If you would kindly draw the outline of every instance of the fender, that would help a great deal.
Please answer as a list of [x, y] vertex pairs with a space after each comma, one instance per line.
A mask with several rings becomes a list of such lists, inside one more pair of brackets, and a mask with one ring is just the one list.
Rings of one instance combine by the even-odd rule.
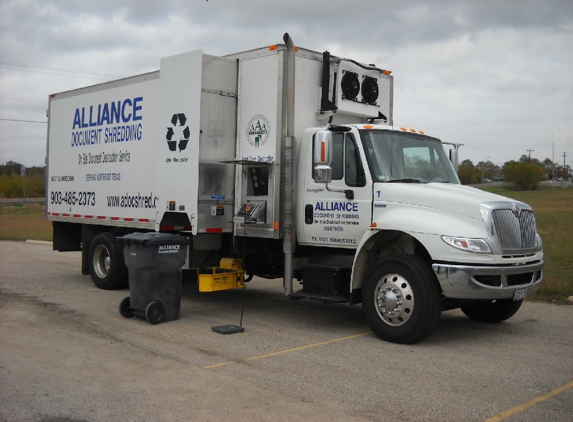
[[389, 253], [399, 253], [422, 254], [425, 259], [460, 261], [477, 260], [477, 263], [492, 264], [492, 255], [478, 255], [458, 251], [441, 240], [441, 235], [449, 235], [473, 238], [487, 238], [487, 231], [483, 220], [438, 209], [409, 204], [397, 203], [386, 203], [387, 206], [380, 211], [374, 211], [375, 218], [370, 230], [364, 233], [357, 247], [351, 275], [350, 291], [361, 288], [365, 276], [371, 266], [379, 257]]

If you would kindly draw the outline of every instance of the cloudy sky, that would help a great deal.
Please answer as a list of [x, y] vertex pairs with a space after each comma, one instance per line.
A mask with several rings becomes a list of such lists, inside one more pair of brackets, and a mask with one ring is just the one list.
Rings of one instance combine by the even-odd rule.
[[476, 164], [486, 158], [496, 164], [519, 159], [524, 153], [543, 160], [555, 156], [555, 161], [563, 164], [563, 152], [567, 152], [566, 164], [573, 165], [573, 0], [436, 0], [432, 1], [342, 0], [161, 0], [0, 0], [0, 164], [12, 160], [30, 166], [43, 166], [45, 153], [47, 98], [51, 94], [159, 69], [159, 58], [201, 48], [207, 54], [222, 55], [283, 42], [282, 35], [287, 31], [298, 46], [370, 63], [392, 71], [394, 78], [394, 125], [419, 129], [446, 142], [462, 143], [460, 159], [470, 159]]

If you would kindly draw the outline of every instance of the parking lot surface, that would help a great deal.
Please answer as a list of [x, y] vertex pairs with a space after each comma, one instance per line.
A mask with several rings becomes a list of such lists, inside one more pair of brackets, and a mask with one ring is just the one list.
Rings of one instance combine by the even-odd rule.
[[[183, 286], [180, 320], [152, 326], [142, 319], [121, 317], [117, 306], [130, 290], [105, 291], [95, 288], [89, 276], [80, 275], [80, 253], [59, 253], [42, 244], [0, 242], [0, 421], [78, 422], [83, 421], [402, 421], [573, 421], [573, 306], [526, 302], [515, 316], [502, 324], [487, 324], [471, 321], [458, 310], [444, 312], [435, 333], [415, 345], [399, 345], [380, 341], [366, 325], [360, 306], [329, 305], [313, 301], [293, 301], [283, 296], [281, 280], [253, 279], [246, 289], [212, 293], [198, 293], [196, 285]], [[224, 335], [212, 332], [212, 326], [241, 323], [245, 333]]]

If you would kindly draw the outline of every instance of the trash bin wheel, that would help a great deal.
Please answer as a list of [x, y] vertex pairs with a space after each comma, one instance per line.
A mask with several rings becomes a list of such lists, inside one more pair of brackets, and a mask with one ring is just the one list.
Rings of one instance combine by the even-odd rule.
[[150, 324], [154, 325], [162, 323], [165, 319], [165, 315], [166, 311], [164, 305], [158, 301], [154, 301], [147, 305], [145, 312], [145, 318]]
[[131, 308], [131, 304], [130, 297], [125, 297], [121, 302], [119, 306], [119, 311], [121, 316], [125, 318], [132, 318], [134, 315], [133, 311]]

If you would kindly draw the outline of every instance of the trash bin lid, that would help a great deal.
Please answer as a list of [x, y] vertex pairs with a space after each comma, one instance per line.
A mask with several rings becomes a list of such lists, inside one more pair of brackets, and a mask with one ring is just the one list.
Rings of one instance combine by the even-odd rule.
[[189, 244], [190, 240], [186, 237], [178, 235], [166, 233], [152, 232], [138, 232], [136, 233], [132, 233], [119, 238], [120, 242], [127, 243], [135, 243], [145, 245], [156, 245]]

